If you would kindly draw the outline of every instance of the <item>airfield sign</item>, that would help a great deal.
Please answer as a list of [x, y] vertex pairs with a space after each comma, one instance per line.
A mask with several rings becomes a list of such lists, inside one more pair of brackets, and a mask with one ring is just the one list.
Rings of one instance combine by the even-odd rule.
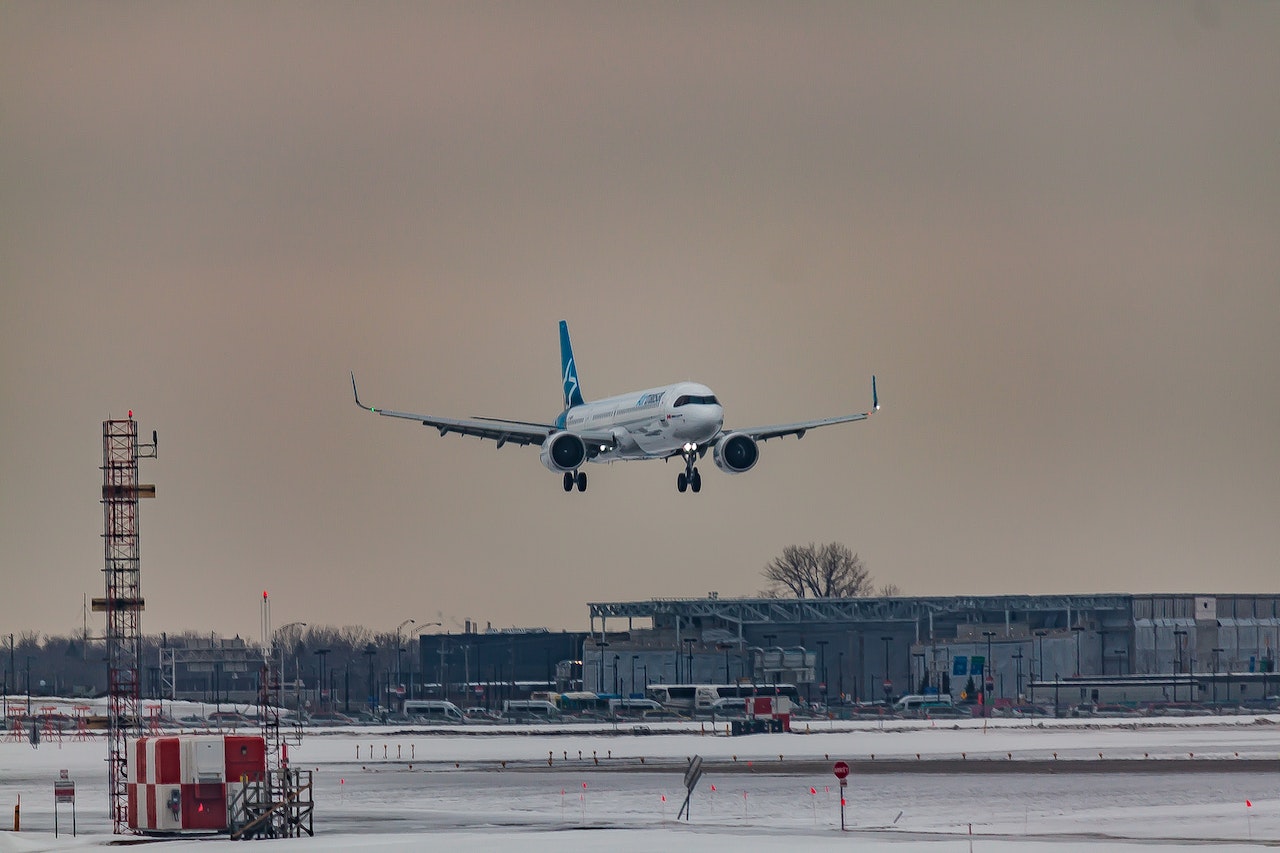
[[841, 828], [843, 832], [846, 829], [845, 818], [845, 789], [847, 786], [847, 778], [850, 772], [849, 764], [845, 761], [841, 760], [836, 762], [833, 767], [833, 772], [839, 781], [840, 789], [840, 802]]

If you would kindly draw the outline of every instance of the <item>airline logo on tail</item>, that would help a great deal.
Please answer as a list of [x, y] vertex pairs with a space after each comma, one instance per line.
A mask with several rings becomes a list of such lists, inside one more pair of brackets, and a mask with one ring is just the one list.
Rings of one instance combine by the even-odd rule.
[[562, 320], [560, 324], [560, 335], [562, 366], [562, 384], [564, 408], [568, 409], [585, 404], [579, 385], [575, 363], [566, 322]]

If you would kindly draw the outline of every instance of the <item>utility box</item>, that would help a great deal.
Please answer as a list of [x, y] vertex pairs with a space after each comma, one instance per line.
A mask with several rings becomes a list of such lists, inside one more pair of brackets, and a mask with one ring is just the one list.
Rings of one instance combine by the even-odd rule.
[[227, 831], [230, 826], [229, 803], [247, 782], [262, 781], [266, 772], [265, 740], [260, 736], [226, 735], [177, 735], [136, 739], [129, 750], [128, 825], [130, 829], [147, 834], [213, 833]]

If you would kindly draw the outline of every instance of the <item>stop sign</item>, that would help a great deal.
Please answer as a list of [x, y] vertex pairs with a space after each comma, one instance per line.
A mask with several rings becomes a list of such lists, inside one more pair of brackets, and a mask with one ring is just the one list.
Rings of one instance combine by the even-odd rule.
[[834, 774], [838, 779], [843, 780], [849, 775], [850, 769], [846, 761], [841, 760], [836, 762], [833, 767]]

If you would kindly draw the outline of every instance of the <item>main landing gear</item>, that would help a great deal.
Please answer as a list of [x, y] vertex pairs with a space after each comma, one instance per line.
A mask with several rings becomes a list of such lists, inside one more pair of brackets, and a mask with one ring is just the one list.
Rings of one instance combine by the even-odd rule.
[[697, 457], [697, 444], [686, 444], [682, 452], [686, 466], [685, 471], [677, 475], [677, 487], [679, 492], [683, 493], [690, 487], [694, 493], [700, 492], [701, 486], [701, 476], [695, 465]]
[[587, 476], [585, 472], [580, 471], [576, 472], [567, 472], [564, 474], [563, 485], [565, 493], [573, 490], [575, 483], [579, 492], [585, 492], [587, 485]]

